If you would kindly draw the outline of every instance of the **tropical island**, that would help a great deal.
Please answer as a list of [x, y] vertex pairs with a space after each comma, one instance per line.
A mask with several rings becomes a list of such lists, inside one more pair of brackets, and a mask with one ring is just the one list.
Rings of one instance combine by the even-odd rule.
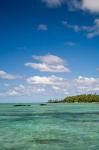
[[98, 104], [99, 100], [99, 95], [95, 94], [81, 94], [83, 95], [69, 96], [68, 96], [64, 98], [59, 100], [57, 99], [53, 100], [49, 100], [48, 103], [92, 103], [97, 102]]

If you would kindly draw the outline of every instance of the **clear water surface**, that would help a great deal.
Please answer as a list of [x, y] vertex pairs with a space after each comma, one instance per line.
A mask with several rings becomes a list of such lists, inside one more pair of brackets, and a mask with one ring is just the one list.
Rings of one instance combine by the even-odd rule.
[[0, 104], [0, 150], [99, 150], [99, 104], [49, 104], [46, 106], [40, 106], [40, 104], [32, 104], [31, 106], [15, 107], [11, 104]]

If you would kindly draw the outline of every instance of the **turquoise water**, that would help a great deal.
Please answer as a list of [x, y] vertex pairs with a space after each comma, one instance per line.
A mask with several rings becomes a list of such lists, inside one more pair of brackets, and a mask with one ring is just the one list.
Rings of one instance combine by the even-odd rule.
[[6, 105], [1, 104], [0, 107], [0, 150], [99, 150], [99, 104], [49, 104], [46, 106], [41, 106], [38, 104], [32, 104], [29, 108], [29, 106], [18, 107], [14, 107], [13, 104], [4, 104]]

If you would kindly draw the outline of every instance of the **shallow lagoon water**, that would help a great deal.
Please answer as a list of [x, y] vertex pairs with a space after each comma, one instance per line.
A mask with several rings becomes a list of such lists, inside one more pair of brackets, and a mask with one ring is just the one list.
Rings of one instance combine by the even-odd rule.
[[0, 107], [0, 150], [99, 150], [99, 104], [49, 104], [46, 106], [41, 106], [38, 104], [32, 104], [31, 106], [15, 107], [11, 104], [1, 104]]

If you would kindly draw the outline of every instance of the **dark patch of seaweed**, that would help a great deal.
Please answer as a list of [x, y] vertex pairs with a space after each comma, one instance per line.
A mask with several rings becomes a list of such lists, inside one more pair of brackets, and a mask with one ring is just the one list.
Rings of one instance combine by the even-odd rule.
[[39, 144], [53, 144], [62, 143], [66, 143], [66, 140], [58, 139], [44, 139], [36, 138], [32, 138], [34, 139], [30, 142], [33, 142]]

